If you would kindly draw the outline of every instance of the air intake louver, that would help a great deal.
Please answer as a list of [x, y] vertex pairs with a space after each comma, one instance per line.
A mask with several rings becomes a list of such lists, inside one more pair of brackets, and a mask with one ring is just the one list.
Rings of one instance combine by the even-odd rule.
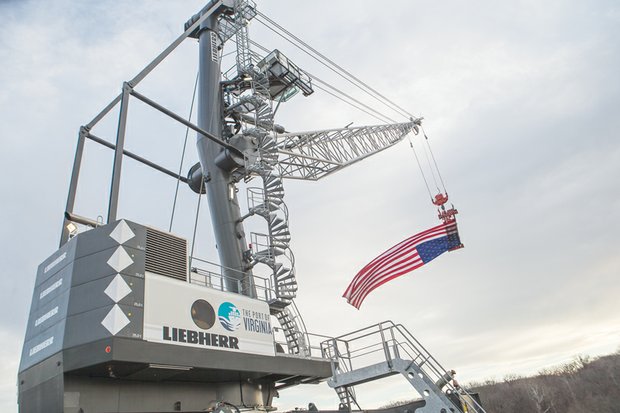
[[146, 229], [146, 258], [145, 267], [146, 271], [165, 276], [186, 281], [187, 277], [188, 258], [187, 253], [187, 241], [183, 239], [170, 234], [149, 228]]

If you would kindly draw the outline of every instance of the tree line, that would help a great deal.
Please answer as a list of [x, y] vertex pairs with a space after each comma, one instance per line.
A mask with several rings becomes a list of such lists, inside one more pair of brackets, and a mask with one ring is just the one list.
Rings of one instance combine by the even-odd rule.
[[571, 362], [553, 368], [541, 370], [538, 375], [531, 377], [522, 377], [515, 375], [506, 376], [502, 381], [489, 380], [479, 383], [471, 383], [466, 386], [469, 391], [478, 392], [487, 413], [620, 413], [620, 350], [614, 354], [593, 359], [581, 356], [576, 358]]

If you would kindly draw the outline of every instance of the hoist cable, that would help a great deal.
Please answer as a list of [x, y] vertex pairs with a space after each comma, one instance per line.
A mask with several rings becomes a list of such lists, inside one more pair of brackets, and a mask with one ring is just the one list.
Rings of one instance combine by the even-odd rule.
[[[249, 43], [257, 47], [266, 53], [270, 53], [270, 52], [267, 48], [252, 40], [249, 40]], [[251, 51], [251, 53], [253, 53], [257, 59], [262, 60], [265, 56], [258, 54], [257, 52]]]
[[[180, 177], [182, 172], [186, 150], [189, 133], [189, 127], [187, 127], [185, 133], [185, 137], [182, 152], [179, 169], [175, 192], [172, 209], [169, 227], [169, 232], [172, 232], [172, 229], [175, 212], [180, 184]], [[199, 77], [199, 73], [197, 73], [190, 108], [188, 120], [191, 122], [196, 95]]]
[[370, 112], [365, 110], [366, 109], [361, 108], [337, 95], [322, 87], [321, 86], [315, 85], [317, 88], [332, 96], [341, 101], [373, 117], [381, 122], [385, 122], [385, 119], [381, 118], [382, 117], [377, 116]]
[[[349, 95], [345, 93], [333, 86], [313, 75], [308, 72], [306, 72], [312, 79], [336, 92], [362, 106], [375, 113], [381, 117], [388, 121], [393, 123], [397, 123], [395, 120], [387, 116], [382, 113], [375, 110]], [[367, 113], [369, 112], [364, 111]]]
[[434, 164], [436, 170], [445, 194], [447, 194], [447, 191], [441, 174], [437, 163], [430, 145], [428, 137], [425, 132], [424, 128], [420, 125], [426, 142]]
[[408, 137], [409, 143], [415, 158], [420, 171], [430, 198], [432, 202], [433, 201], [433, 197], [425, 175], [421, 164], [414, 147], [412, 141], [410, 137]]
[[[256, 13], [269, 23], [285, 33], [299, 43], [304, 47], [313, 52], [316, 56], [313, 56], [301, 47], [280, 34], [280, 36], [285, 38], [289, 42], [327, 67], [349, 82], [365, 92], [392, 110], [407, 118], [413, 117], [413, 115], [403, 108], [383, 95], [324, 55], [280, 25], [259, 11]], [[275, 31], [260, 19], [254, 19], [274, 31]], [[327, 64], [316, 57], [317, 56], [333, 66], [332, 68]], [[342, 73], [337, 72], [333, 67], [337, 68]], [[342, 74], [343, 73], [350, 77], [348, 78]], [[355, 79], [354, 83], [351, 79]]]
[[438, 191], [438, 192], [442, 192], [441, 191], [438, 184], [437, 179], [435, 175], [434, 169], [431, 163], [431, 161], [427, 150], [425, 146], [423, 146], [424, 150], [424, 152], [428, 165], [429, 169], [430, 169], [434, 184]]
[[368, 89], [369, 89], [389, 102], [402, 110], [402, 112], [393, 108], [361, 86], [339, 72], [297, 44], [296, 44], [284, 35], [278, 32], [267, 24], [259, 19], [256, 20], [270, 30], [277, 34], [302, 51], [350, 83], [400, 115], [409, 118], [413, 116], [370, 87], [353, 75], [348, 72], [304, 42], [271, 20], [267, 18], [271, 23], [278, 27], [283, 31], [309, 49], [329, 62], [340, 70], [354, 79]]
[[204, 184], [205, 178], [204, 174], [202, 174], [199, 188], [195, 219], [192, 238], [191, 250], [189, 258], [189, 263], [190, 271], [191, 273], [191, 267], [194, 253], [196, 237], [199, 220], [199, 215], [202, 195], [201, 192]]
[[[374, 89], [355, 76], [320, 52], [296, 36], [258, 10], [258, 14], [263, 18], [291, 37], [321, 58], [354, 80], [368, 90], [364, 91], [391, 109], [400, 114], [406, 117], [413, 117], [413, 115]], [[350, 83], [355, 84], [349, 79], [347, 79], [343, 74], [337, 73], [342, 77], [348, 80]], [[329, 66], [315, 57], [313, 58], [328, 67]], [[381, 101], [377, 96], [381, 97], [385, 102]], [[354, 85], [363, 90], [359, 85]], [[400, 112], [394, 108], [394, 107], [399, 108]], [[258, 20], [261, 24], [265, 24], [265, 23]], [[393, 107], [388, 106], [388, 102]], [[376, 96], [372, 95], [373, 92]]]
[[[388, 122], [396, 123], [395, 120], [376, 110], [342, 91], [308, 72], [304, 72], [314, 80], [341, 95], [353, 101], [368, 110], [366, 110], [338, 96], [315, 84], [317, 88], [324, 91], [342, 101], [382, 122]], [[250, 43], [269, 54], [269, 50], [255, 41], [250, 40]], [[265, 57], [255, 52], [251, 52], [256, 56], [261, 59]], [[376, 115], [370, 112], [368, 111], [374, 112]]]

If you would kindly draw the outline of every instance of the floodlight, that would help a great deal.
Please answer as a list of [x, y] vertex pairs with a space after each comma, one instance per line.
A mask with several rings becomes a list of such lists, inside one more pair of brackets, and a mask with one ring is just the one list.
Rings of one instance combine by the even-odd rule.
[[69, 235], [69, 238], [71, 238], [76, 235], [77, 235], [78, 230], [78, 226], [74, 223], [73, 222], [69, 222], [66, 226], [67, 231]]

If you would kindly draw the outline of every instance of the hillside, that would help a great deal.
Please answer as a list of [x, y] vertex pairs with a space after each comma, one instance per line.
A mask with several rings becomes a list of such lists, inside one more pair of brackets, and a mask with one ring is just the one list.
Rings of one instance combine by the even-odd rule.
[[534, 377], [507, 376], [503, 381], [487, 381], [483, 383], [473, 383], [467, 386], [469, 390], [479, 392], [484, 406], [488, 413], [620, 413], [620, 351], [615, 354], [601, 357], [593, 360], [581, 357], [570, 363], [551, 369], [544, 370]]

